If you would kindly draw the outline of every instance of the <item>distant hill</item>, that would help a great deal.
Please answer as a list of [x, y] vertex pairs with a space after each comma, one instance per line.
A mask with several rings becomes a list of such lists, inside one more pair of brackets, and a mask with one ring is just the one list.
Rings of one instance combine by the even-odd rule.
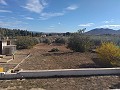
[[98, 28], [91, 30], [85, 33], [88, 35], [99, 35], [108, 34], [112, 34], [113, 35], [114, 34], [119, 35], [120, 34], [120, 30], [115, 30], [107, 28]]

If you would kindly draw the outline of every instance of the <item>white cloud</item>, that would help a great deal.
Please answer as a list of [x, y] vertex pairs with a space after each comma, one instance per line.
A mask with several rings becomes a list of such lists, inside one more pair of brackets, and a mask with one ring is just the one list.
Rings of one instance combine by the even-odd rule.
[[104, 23], [109, 23], [109, 21], [104, 21]]
[[0, 27], [17, 27], [18, 25], [22, 25], [27, 24], [25, 22], [21, 21], [17, 20], [19, 21], [12, 21], [8, 22], [4, 21], [0, 21]]
[[41, 0], [43, 6], [44, 5], [45, 6], [49, 4], [44, 0]]
[[7, 4], [5, 0], [0, 0], [0, 4], [7, 5]]
[[12, 13], [12, 11], [6, 10], [0, 10], [0, 13]]
[[25, 19], [32, 20], [34, 20], [34, 18], [30, 17], [25, 17]]
[[63, 16], [65, 14], [62, 12], [60, 13], [41, 13], [41, 16], [38, 18], [41, 20], [46, 20], [50, 18], [59, 16]]
[[[66, 10], [74, 10], [75, 10], [79, 7], [76, 5], [72, 5], [66, 8], [67, 9], [62, 11], [63, 12], [53, 12], [55, 13], [51, 12], [47, 13], [45, 12], [40, 14], [39, 20], [46, 20], [53, 17], [63, 16], [66, 12]], [[43, 3], [46, 5], [48, 4]], [[60, 24], [62, 23], [57, 23]], [[43, 1], [44, 1], [45, 0], [43, 0]]]
[[41, 1], [37, 0], [28, 0], [27, 4], [25, 4], [27, 5], [22, 7], [32, 12], [39, 13], [41, 13], [47, 4], [44, 0], [39, 0]]
[[38, 21], [39, 20], [47, 20], [49, 18], [43, 17], [39, 17]]
[[12, 22], [6, 22], [0, 21], [0, 27], [3, 27], [12, 26], [16, 24]]
[[103, 25], [97, 28], [109, 28], [116, 29], [120, 28], [120, 25], [118, 24], [116, 25]]
[[89, 27], [94, 25], [94, 23], [89, 23], [85, 24], [81, 24], [77, 26], [84, 27]]
[[66, 8], [68, 10], [75, 10], [79, 7], [76, 5], [72, 5]]
[[104, 21], [102, 22], [106, 24], [114, 22], [114, 19], [112, 19], [108, 21]]
[[46, 17], [52, 17], [59, 16], [63, 16], [65, 14], [63, 13], [42, 13], [41, 16]]
[[53, 30], [55, 29], [55, 26], [53, 25], [50, 26], [46, 29]]
[[0, 27], [9, 26], [9, 23], [4, 22], [0, 21]]

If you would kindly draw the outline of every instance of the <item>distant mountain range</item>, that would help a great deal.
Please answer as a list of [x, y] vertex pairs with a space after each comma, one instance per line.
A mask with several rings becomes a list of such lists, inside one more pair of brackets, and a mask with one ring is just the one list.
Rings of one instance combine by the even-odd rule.
[[111, 34], [114, 35], [112, 34], [120, 35], [120, 30], [115, 30], [107, 28], [95, 28], [97, 29], [93, 29], [85, 33], [85, 34], [90, 35], [100, 35], [107, 34]]

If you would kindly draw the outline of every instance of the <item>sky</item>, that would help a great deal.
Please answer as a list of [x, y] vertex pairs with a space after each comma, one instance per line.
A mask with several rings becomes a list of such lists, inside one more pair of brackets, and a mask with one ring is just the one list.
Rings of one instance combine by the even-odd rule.
[[13, 29], [20, 29], [32, 31], [43, 32], [75, 32], [80, 29], [86, 28], [86, 31], [88, 31], [95, 28], [109, 28], [117, 30], [120, 29], [120, 0], [0, 0], [0, 27], [8, 28]]

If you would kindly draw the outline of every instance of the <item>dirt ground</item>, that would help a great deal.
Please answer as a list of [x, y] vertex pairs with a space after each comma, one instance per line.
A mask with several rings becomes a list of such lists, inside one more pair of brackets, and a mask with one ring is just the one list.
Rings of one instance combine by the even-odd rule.
[[1, 80], [0, 83], [1, 83], [0, 86], [0, 90], [41, 90], [41, 88], [47, 90], [101, 90], [116, 89], [120, 89], [120, 77], [118, 76], [92, 76], [88, 77], [79, 77], [63, 78], [53, 78], [39, 79], [35, 79], [19, 80], [7, 80], [5, 81]]
[[[16, 52], [15, 57], [15, 58], [14, 60], [12, 56], [5, 56], [5, 57], [0, 59], [0, 68], [1, 66], [4, 70], [4, 72], [6, 72], [10, 69], [15, 69], [13, 68], [17, 66], [17, 64], [18, 64], [26, 57], [27, 57], [28, 54], [17, 54]], [[8, 62], [7, 63], [7, 61], [8, 61]]]
[[[97, 68], [101, 66], [95, 64], [92, 58], [96, 57], [96, 54], [92, 53], [74, 53], [70, 50], [68, 48], [67, 50], [65, 46], [52, 45], [41, 44], [37, 45], [33, 48], [28, 50], [22, 50], [17, 53], [18, 54], [25, 54], [29, 53], [32, 55], [22, 63], [18, 68], [18, 69], [31, 70], [35, 70], [52, 69], [66, 69], [77, 68], [81, 68], [96, 67]], [[50, 78], [34, 79], [16, 80], [0, 80], [0, 90], [9, 90], [7, 89], [14, 90], [40, 90], [44, 89], [49, 90], [97, 90], [116, 89], [120, 89], [120, 76], [118, 75], [116, 76], [96, 76], [80, 77], [76, 77], [58, 78]], [[53, 48], [58, 48], [60, 51], [56, 53], [52, 52], [48, 52]]]
[[[31, 53], [31, 57], [30, 57], [26, 60], [20, 65], [19, 69], [28, 70], [37, 70], [52, 69], [68, 69], [83, 68], [94, 67], [92, 68], [97, 67], [95, 68], [100, 67], [94, 63], [92, 59], [94, 57], [96, 57], [96, 54], [92, 53], [83, 53], [73, 52], [65, 47], [65, 46], [50, 45], [42, 44], [38, 44], [40, 45], [36, 45], [33, 49], [30, 50], [32, 51], [28, 51]], [[53, 48], [57, 48], [61, 51], [57, 52], [48, 52]], [[25, 51], [23, 52], [29, 52], [27, 51], [23, 50]]]

